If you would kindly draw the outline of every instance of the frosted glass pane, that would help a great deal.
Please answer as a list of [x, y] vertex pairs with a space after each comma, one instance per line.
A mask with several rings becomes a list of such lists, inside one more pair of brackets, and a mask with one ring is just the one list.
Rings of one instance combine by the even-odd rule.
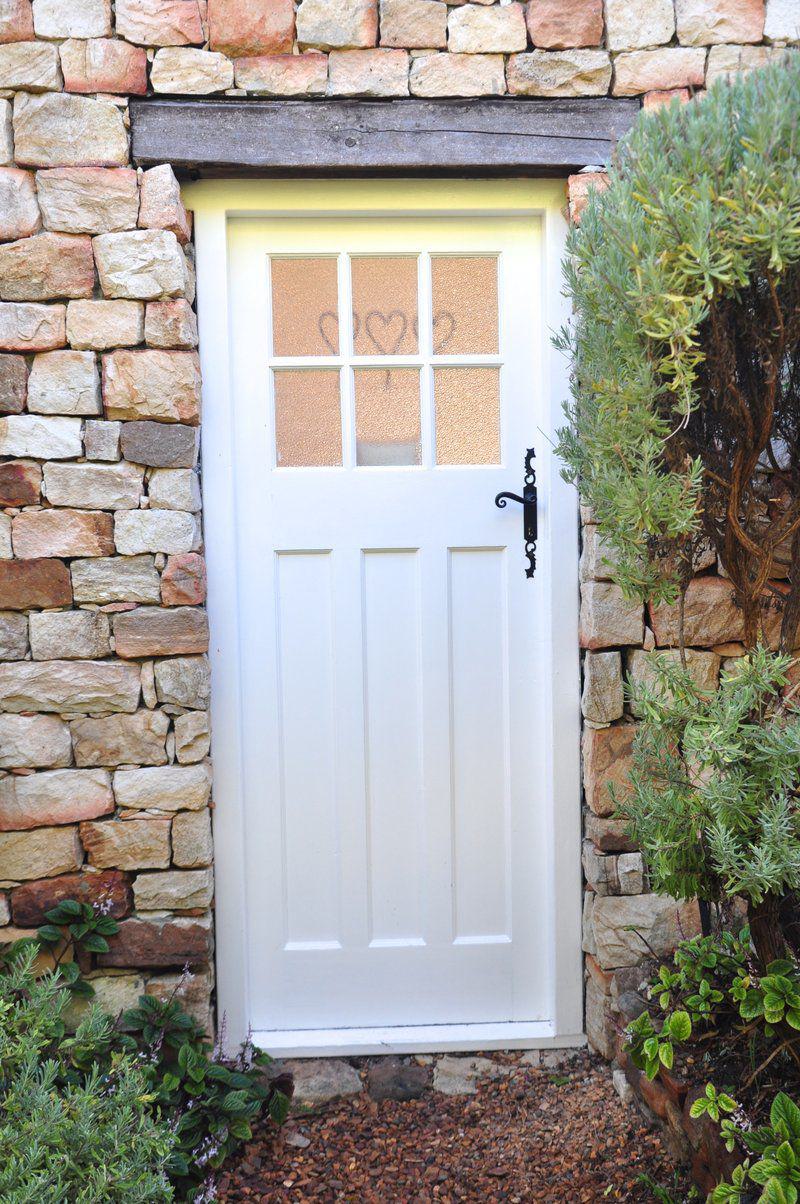
[[498, 464], [500, 459], [500, 412], [499, 367], [448, 367], [434, 369], [434, 391], [436, 422], [436, 459], [438, 464]]
[[287, 369], [274, 372], [276, 451], [278, 466], [332, 466], [342, 464], [342, 445], [338, 370], [326, 369]]
[[415, 369], [371, 369], [356, 369], [354, 373], [355, 387], [357, 465], [412, 465], [420, 463], [420, 393], [419, 372]]
[[335, 355], [339, 352], [337, 260], [333, 257], [295, 257], [291, 258], [273, 258], [271, 263], [273, 329], [273, 355], [278, 356]]
[[496, 256], [433, 256], [431, 260], [433, 329], [432, 340], [434, 354], [495, 354], [498, 350], [498, 305], [497, 260]]
[[360, 256], [351, 258], [353, 310], [353, 338], [355, 354], [364, 356], [410, 354], [416, 353], [418, 345], [417, 290], [417, 256]]

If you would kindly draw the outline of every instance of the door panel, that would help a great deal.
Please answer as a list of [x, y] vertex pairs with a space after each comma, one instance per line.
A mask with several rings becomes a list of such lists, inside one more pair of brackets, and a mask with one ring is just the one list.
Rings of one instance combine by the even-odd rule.
[[250, 1022], [259, 1030], [462, 1024], [551, 1019], [546, 799], [541, 636], [543, 578], [525, 579], [520, 511], [495, 509], [495, 493], [518, 487], [525, 448], [535, 441], [542, 397], [539, 227], [533, 218], [322, 218], [231, 221], [229, 238], [239, 542], [242, 553], [242, 689], [249, 734], [243, 754]]

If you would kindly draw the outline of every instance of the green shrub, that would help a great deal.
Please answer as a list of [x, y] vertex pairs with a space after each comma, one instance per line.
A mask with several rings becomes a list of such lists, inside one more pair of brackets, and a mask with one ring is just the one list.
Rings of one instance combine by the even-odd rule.
[[[166, 1170], [176, 1140], [168, 1124], [154, 1113], [153, 1100], [144, 1075], [133, 1056], [121, 1052], [108, 1059], [104, 1055], [110, 1039], [111, 1022], [95, 1009], [84, 1020], [73, 1038], [66, 1037], [62, 1016], [70, 995], [57, 976], [49, 973], [37, 979], [33, 969], [36, 950], [28, 947], [12, 958], [0, 976], [0, 1198], [7, 1204], [153, 1204], [175, 1198]], [[72, 1048], [98, 1049], [103, 1057], [87, 1074], [77, 1069], [71, 1059]]]

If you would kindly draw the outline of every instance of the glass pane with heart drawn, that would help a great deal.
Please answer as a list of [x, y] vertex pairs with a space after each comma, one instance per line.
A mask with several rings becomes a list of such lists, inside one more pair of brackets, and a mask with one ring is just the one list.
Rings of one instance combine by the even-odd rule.
[[360, 356], [388, 356], [416, 354], [418, 349], [418, 256], [388, 256], [352, 256], [351, 265], [354, 354]]
[[463, 355], [496, 354], [498, 350], [498, 265], [497, 256], [432, 255], [431, 260], [432, 311], [432, 344], [434, 354]]
[[337, 258], [332, 255], [307, 257], [272, 257], [271, 262], [271, 279], [273, 356], [280, 357], [339, 355], [338, 282]]

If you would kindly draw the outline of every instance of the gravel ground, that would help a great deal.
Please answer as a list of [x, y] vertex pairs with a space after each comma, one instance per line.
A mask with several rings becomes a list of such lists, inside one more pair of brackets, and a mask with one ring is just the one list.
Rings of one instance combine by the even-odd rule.
[[479, 1083], [475, 1095], [447, 1096], [430, 1090], [414, 1101], [374, 1100], [367, 1093], [323, 1106], [313, 1114], [293, 1115], [281, 1133], [262, 1127], [220, 1184], [220, 1200], [297, 1204], [302, 1201], [342, 1201], [348, 1204], [423, 1204], [435, 1201], [509, 1202], [548, 1201], [571, 1204], [600, 1201], [654, 1201], [653, 1189], [638, 1181], [643, 1173], [681, 1199], [674, 1166], [657, 1133], [649, 1129], [635, 1109], [622, 1103], [615, 1093], [607, 1065], [584, 1053], [559, 1070], [526, 1066], [512, 1055], [497, 1057], [511, 1072]]

